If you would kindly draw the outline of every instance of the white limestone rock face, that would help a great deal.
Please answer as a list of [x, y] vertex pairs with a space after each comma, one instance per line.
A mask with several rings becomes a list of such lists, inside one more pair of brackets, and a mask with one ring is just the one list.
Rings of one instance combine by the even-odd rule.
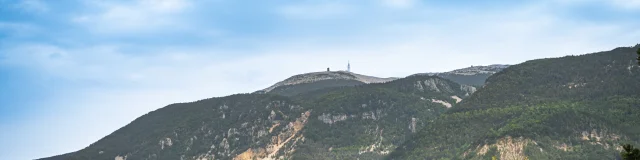
[[171, 147], [173, 144], [171, 138], [166, 138], [161, 140], [160, 139], [159, 143], [161, 147], [162, 150], [167, 147]]
[[627, 69], [629, 73], [630, 74], [634, 74], [634, 71], [638, 70], [639, 69], [640, 69], [640, 67], [638, 67], [638, 64], [633, 60], [631, 60], [629, 66], [628, 65]]
[[416, 82], [415, 87], [420, 91], [427, 91], [443, 93], [453, 93], [454, 91], [451, 87], [447, 81], [437, 78], [432, 78], [424, 81], [420, 81]]
[[420, 91], [423, 92], [424, 90], [422, 83], [419, 81], [415, 81], [417, 82], [413, 85]]
[[452, 106], [453, 105], [447, 102], [442, 100], [432, 99], [433, 104], [434, 103], [438, 103], [443, 105], [447, 108], [451, 108]]
[[276, 116], [276, 115], [275, 111], [271, 110], [271, 112], [268, 118], [269, 121], [271, 121], [275, 120]]
[[335, 115], [327, 114], [323, 113], [321, 116], [318, 116], [318, 119], [322, 121], [324, 123], [328, 124], [332, 124], [340, 121], [344, 121], [347, 120], [348, 116], [345, 114], [341, 114]]
[[118, 160], [126, 160], [126, 156], [122, 157], [124, 156], [117, 156], [113, 159]]
[[476, 92], [477, 90], [478, 89], [472, 86], [466, 85], [461, 85], [461, 89], [460, 87], [461, 90], [466, 92], [465, 96], [468, 96]]
[[384, 110], [376, 109], [378, 110], [366, 112], [362, 113], [361, 119], [362, 118], [363, 120], [367, 119], [376, 120], [380, 119], [386, 115], [386, 113], [382, 111]]
[[412, 116], [411, 121], [409, 125], [409, 128], [412, 133], [416, 133], [416, 127], [418, 119], [417, 118], [413, 118]]
[[425, 80], [424, 83], [426, 90], [438, 92], [441, 92], [439, 88], [438, 87], [437, 83], [437, 79], [427, 79], [429, 80]]
[[456, 103], [459, 103], [463, 100], [457, 96], [452, 96], [450, 97], [456, 100]]

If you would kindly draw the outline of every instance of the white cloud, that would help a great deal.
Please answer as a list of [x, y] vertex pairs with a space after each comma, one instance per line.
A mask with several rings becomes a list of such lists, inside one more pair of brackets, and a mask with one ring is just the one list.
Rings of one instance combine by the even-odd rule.
[[0, 20], [0, 32], [4, 32], [13, 33], [9, 35], [12, 36], [17, 37], [21, 37], [33, 35], [39, 32], [41, 30], [38, 27], [30, 24], [25, 23], [9, 22], [1, 22]]
[[622, 8], [631, 9], [640, 9], [640, 0], [610, 0], [611, 4], [612, 3], [616, 6], [618, 6]]
[[[300, 44], [290, 48], [265, 48], [263, 52], [239, 59], [219, 59], [215, 50], [210, 48], [196, 48], [188, 50], [161, 52], [155, 55], [139, 55], [118, 52], [117, 48], [105, 47], [97, 47], [81, 49], [68, 49], [52, 46], [27, 46], [29, 55], [24, 57], [11, 57], [13, 62], [22, 60], [29, 65], [46, 73], [76, 81], [88, 80], [110, 85], [61, 91], [55, 102], [45, 102], [50, 106], [48, 110], [39, 111], [37, 117], [23, 125], [28, 127], [15, 129], [4, 133], [11, 137], [23, 133], [36, 139], [22, 142], [27, 150], [41, 150], [40, 155], [30, 154], [32, 159], [81, 149], [148, 112], [171, 103], [192, 101], [212, 97], [259, 90], [295, 74], [318, 71], [330, 67], [336, 70], [345, 68], [346, 61], [351, 60], [353, 71], [364, 74], [385, 77], [400, 77], [419, 72], [444, 71], [476, 64], [515, 63], [534, 58], [554, 56], [595, 51], [618, 44], [605, 44], [592, 38], [600, 38], [582, 35], [601, 32], [610, 29], [593, 28], [579, 29], [573, 32], [547, 38], [550, 33], [535, 28], [552, 24], [540, 24], [520, 25], [512, 20], [503, 24], [492, 22], [477, 24], [481, 29], [463, 32], [458, 36], [446, 37], [452, 33], [438, 33], [439, 28], [420, 27], [429, 31], [415, 32], [415, 37], [394, 38], [403, 39], [396, 42], [386, 44], [354, 45], [350, 47], [336, 47], [330, 44], [322, 45]], [[39, 136], [34, 133], [48, 133], [47, 136]], [[5, 144], [15, 144], [11, 139]], [[18, 147], [5, 150], [21, 149]]]
[[97, 7], [100, 12], [96, 13], [80, 15], [73, 18], [72, 21], [86, 26], [86, 28], [99, 32], [112, 33], [151, 32], [156, 31], [159, 29], [166, 29], [181, 26], [180, 21], [176, 16], [191, 5], [187, 0], [139, 0], [131, 3], [112, 3], [99, 1], [91, 1], [86, 4], [90, 7]]
[[396, 8], [409, 8], [414, 6], [417, 2], [416, 0], [381, 0], [382, 4], [389, 7]]
[[16, 8], [29, 12], [36, 13], [40, 13], [49, 11], [49, 9], [48, 5], [40, 0], [22, 0], [15, 5]]
[[582, 4], [592, 3], [608, 5], [614, 7], [622, 9], [629, 10], [639, 9], [640, 7], [640, 0], [550, 0], [553, 2], [558, 2], [561, 4], [569, 5]]
[[277, 8], [276, 12], [286, 17], [296, 19], [311, 19], [330, 18], [334, 18], [351, 12], [355, 9], [346, 4], [333, 1], [329, 2], [317, 4], [313, 3], [314, 4], [303, 4], [287, 5]]
[[182, 0], [142, 0], [139, 2], [139, 6], [142, 7], [146, 6], [150, 9], [154, 11], [162, 13], [173, 12], [178, 12], [184, 9], [190, 5], [188, 1]]

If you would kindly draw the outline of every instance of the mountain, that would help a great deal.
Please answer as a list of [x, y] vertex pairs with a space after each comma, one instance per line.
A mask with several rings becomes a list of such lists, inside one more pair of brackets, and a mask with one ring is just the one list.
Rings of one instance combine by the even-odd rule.
[[635, 60], [638, 47], [622, 47], [609, 51], [576, 56], [532, 60], [518, 65], [468, 68], [453, 71], [449, 74], [466, 75], [492, 74], [480, 89], [435, 75], [418, 74], [399, 79], [370, 77], [349, 72], [318, 72], [293, 76], [266, 89], [250, 94], [242, 94], [206, 99], [193, 102], [172, 104], [146, 114], [87, 147], [75, 152], [43, 159], [47, 160], [62, 159], [74, 160], [95, 159], [137, 160], [172, 159], [202, 160], [215, 159], [234, 159], [238, 160], [261, 159], [493, 159], [616, 159], [623, 143], [640, 144], [640, 72]]
[[309, 106], [313, 106], [313, 112], [304, 133], [307, 140], [298, 147], [292, 159], [381, 159], [405, 141], [418, 130], [422, 128], [430, 121], [457, 103], [476, 89], [472, 87], [458, 84], [452, 81], [433, 76], [412, 76], [382, 84], [374, 84], [352, 87], [331, 91], [308, 101]]
[[[172, 104], [144, 115], [100, 140], [79, 151], [60, 156], [45, 158], [45, 160], [58, 159], [80, 160], [89, 159], [114, 159], [118, 160], [135, 159], [271, 159], [349, 159], [357, 158], [370, 159], [381, 159], [432, 119], [436, 117], [475, 91], [473, 87], [458, 84], [452, 81], [433, 76], [411, 76], [390, 82], [365, 84], [351, 87], [326, 88], [289, 97], [268, 93], [241, 94], [217, 98], [213, 98], [187, 103]], [[367, 80], [361, 77], [354, 79]]]
[[327, 88], [348, 86], [352, 86], [364, 84], [375, 83], [381, 83], [391, 81], [398, 78], [381, 78], [369, 76], [358, 74], [352, 72], [340, 71], [334, 71], [332, 72], [328, 71], [326, 72], [316, 72], [297, 75], [293, 76], [275, 84], [265, 89], [255, 92], [258, 93], [269, 93], [288, 96], [291, 96], [303, 93], [322, 89]]
[[[66, 159], [74, 160], [99, 159], [114, 159], [118, 160], [133, 159], [231, 159], [235, 157], [240, 157], [277, 154], [286, 155], [291, 153], [293, 147], [302, 139], [300, 131], [305, 125], [310, 112], [307, 107], [303, 106], [284, 97], [268, 94], [242, 94], [219, 98], [207, 99], [189, 103], [173, 104], [151, 112], [138, 118], [132, 122], [84, 149], [68, 155]], [[254, 152], [248, 148], [260, 148]]]
[[577, 56], [572, 56], [534, 60], [506, 68], [488, 78], [486, 86], [430, 123], [412, 138], [393, 152], [387, 159], [490, 159], [494, 157], [501, 159], [617, 159], [623, 143], [640, 144], [640, 74], [640, 68], [635, 61], [635, 52], [640, 46], [633, 47], [622, 47], [609, 51]]
[[69, 153], [55, 156], [44, 158], [41, 159], [52, 160], [66, 160], [70, 158], [70, 156], [74, 154], [73, 152], [71, 153]]
[[469, 85], [479, 87], [483, 86], [487, 78], [496, 73], [497, 73], [510, 66], [511, 65], [505, 65], [495, 64], [497, 65], [481, 66], [473, 66], [465, 68], [455, 70], [447, 72], [437, 73], [421, 73], [417, 75], [433, 75], [447, 79], [451, 80], [460, 84]]
[[[289, 96], [294, 96], [300, 94], [328, 88], [343, 87], [347, 87], [365, 84], [376, 83], [383, 83], [398, 79], [399, 78], [381, 78], [363, 75], [351, 72], [341, 71], [335, 71], [333, 72], [316, 72], [297, 75], [293, 76], [255, 93], [268, 93]], [[449, 72], [437, 73], [430, 73], [414, 74], [417, 75], [429, 75], [436, 76], [451, 80], [457, 83], [471, 86], [480, 87], [484, 85], [486, 79], [490, 76], [510, 66], [508, 65], [491, 65], [487, 66], [474, 66], [466, 68], [454, 70]]]

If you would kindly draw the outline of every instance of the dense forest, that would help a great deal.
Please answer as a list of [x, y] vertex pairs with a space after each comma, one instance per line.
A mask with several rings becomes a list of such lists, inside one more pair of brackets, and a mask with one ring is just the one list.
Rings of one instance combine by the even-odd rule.
[[[312, 117], [319, 118], [310, 120], [304, 132], [307, 141], [299, 147], [292, 159], [380, 159], [406, 140], [411, 135], [423, 127], [434, 118], [446, 111], [447, 106], [439, 103], [433, 103], [434, 99], [441, 100], [449, 104], [455, 104], [456, 100], [451, 96], [463, 97], [472, 93], [464, 89], [471, 86], [460, 85], [448, 80], [433, 76], [413, 76], [387, 83], [366, 85], [346, 88], [332, 89], [321, 94], [312, 93], [314, 98], [308, 99], [309, 104], [305, 105], [313, 107]], [[432, 87], [426, 82], [434, 82]]]
[[486, 86], [458, 105], [449, 110], [392, 153], [389, 159], [487, 159], [495, 156], [501, 159], [521, 159], [526, 157], [530, 159], [617, 159], [622, 149], [621, 145], [629, 143], [637, 146], [640, 141], [640, 104], [640, 85], [637, 84], [640, 79], [640, 68], [634, 60], [636, 48], [624, 47], [609, 51], [577, 56], [534, 60], [510, 67], [490, 77], [487, 81]]

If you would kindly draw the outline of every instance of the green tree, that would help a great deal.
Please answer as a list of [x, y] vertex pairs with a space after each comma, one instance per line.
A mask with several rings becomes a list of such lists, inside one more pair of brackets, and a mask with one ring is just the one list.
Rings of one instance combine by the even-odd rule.
[[627, 145], [623, 145], [624, 152], [623, 150], [621, 153], [621, 157], [625, 160], [640, 160], [640, 150], [636, 148], [629, 144], [625, 144]]
[[638, 59], [638, 65], [640, 65], [640, 47], [637, 52], [638, 56], [637, 61]]

